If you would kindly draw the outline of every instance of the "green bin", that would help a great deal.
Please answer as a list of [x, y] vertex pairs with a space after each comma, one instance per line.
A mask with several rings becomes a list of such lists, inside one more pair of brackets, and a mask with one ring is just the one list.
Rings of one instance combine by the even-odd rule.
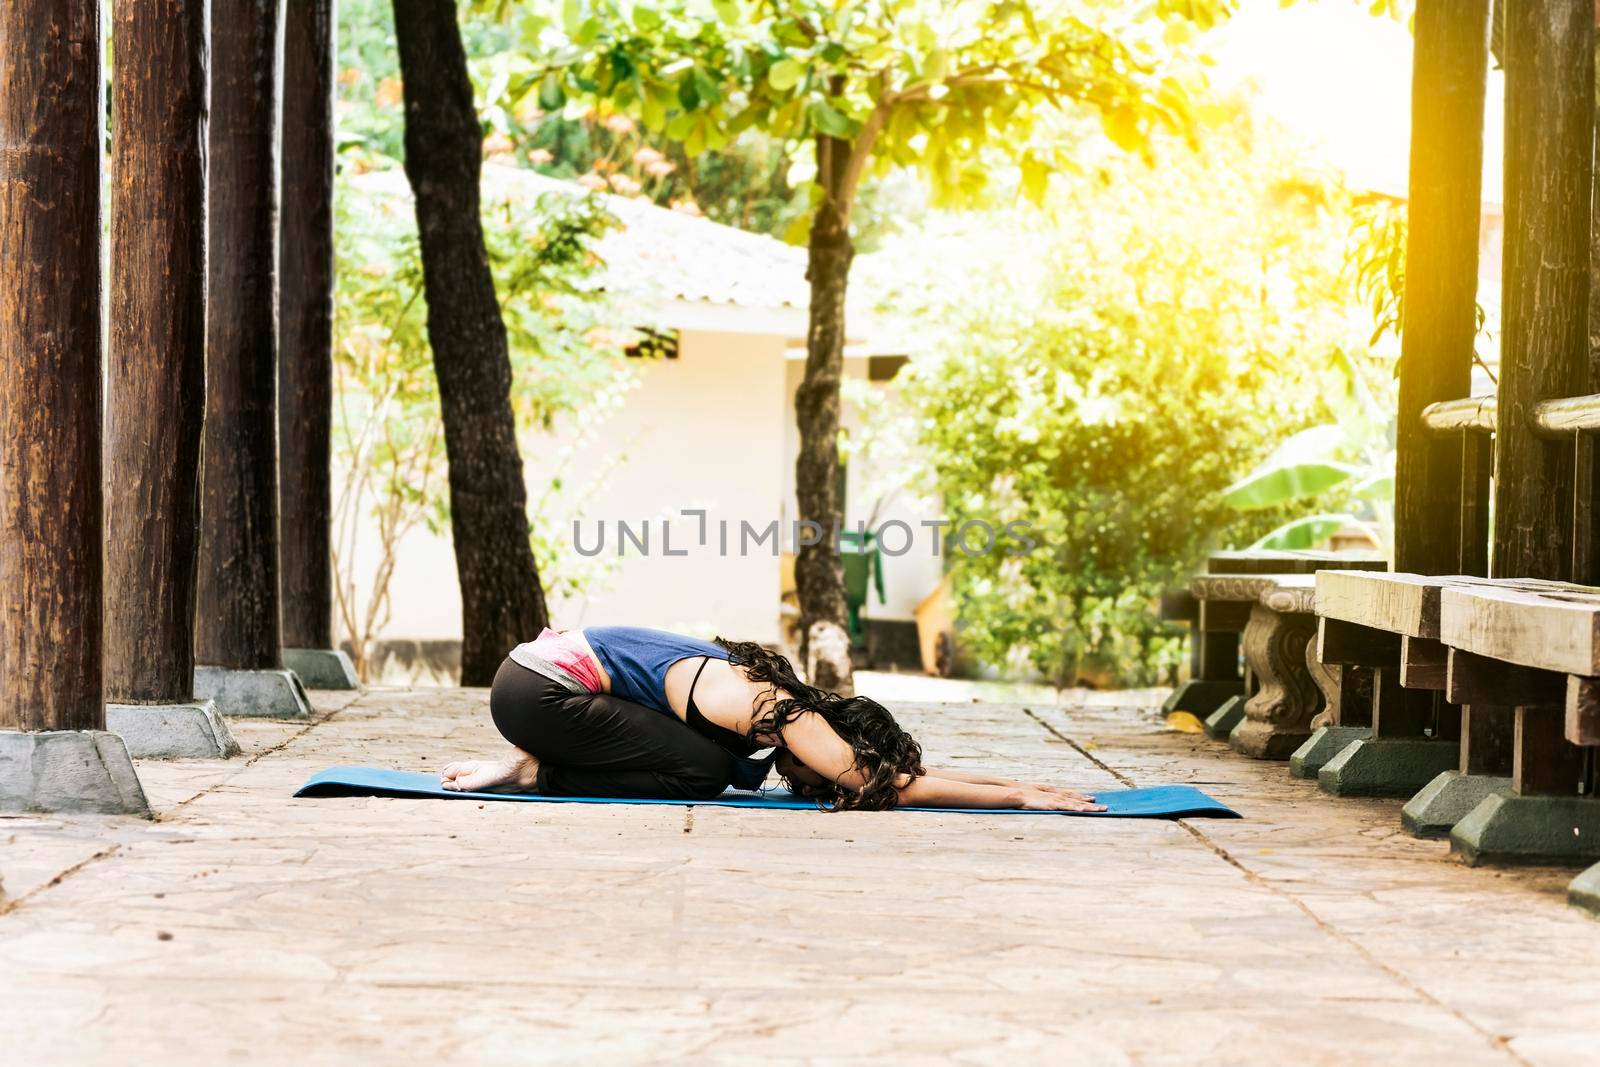
[[860, 647], [865, 646], [865, 633], [860, 620], [861, 609], [866, 605], [869, 594], [869, 583], [875, 587], [880, 603], [886, 602], [880, 549], [876, 546], [876, 534], [859, 530], [841, 532], [840, 548], [848, 610], [850, 635], [853, 645]]

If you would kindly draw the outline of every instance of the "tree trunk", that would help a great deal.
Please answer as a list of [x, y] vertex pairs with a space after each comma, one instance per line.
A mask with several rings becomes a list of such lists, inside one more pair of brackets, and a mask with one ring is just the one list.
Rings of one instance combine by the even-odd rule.
[[452, 530], [463, 609], [462, 685], [487, 685], [510, 648], [537, 635], [549, 619], [530, 543], [524, 477], [510, 397], [511, 375], [507, 341], [485, 247], [480, 214], [481, 127], [475, 109], [453, 0], [394, 0], [395, 20], [404, 88], [406, 173], [414, 194], [423, 263], [428, 332], [439, 386], [448, 463]]
[[279, 432], [282, 619], [283, 645], [293, 648], [332, 649], [332, 619], [330, 439], [331, 430], [334, 273], [333, 216], [334, 154], [334, 0], [286, 0], [280, 275]]
[[193, 697], [195, 590], [199, 506], [198, 480], [205, 395], [206, 292], [206, 177], [204, 119], [207, 89], [208, 4], [200, 0], [143, 0], [115, 6], [114, 52], [111, 333], [106, 464], [106, 689], [109, 699], [123, 703], [187, 701]]
[[[1595, 202], [1600, 196], [1600, 181], [1594, 177], [1600, 171], [1600, 4], [1596, 4], [1597, 48], [1595, 59], [1594, 139], [1591, 172], [1591, 209], [1589, 267], [1588, 382], [1586, 391], [1591, 394], [1600, 393], [1600, 205]], [[1591, 464], [1588, 505], [1591, 539], [1600, 537], [1594, 525], [1600, 517], [1600, 464]], [[1583, 584], [1600, 584], [1600, 573], [1595, 572], [1600, 563], [1596, 558], [1600, 546], [1594, 546], [1589, 553], [1589, 574], [1574, 574], [1573, 580]]]
[[280, 632], [276, 430], [276, 310], [277, 164], [275, 144], [277, 0], [225, 0], [214, 5], [209, 170], [209, 303], [206, 416], [203, 451], [201, 543], [195, 655], [200, 663], [234, 669], [269, 669], [281, 666]]
[[1497, 577], [1566, 578], [1571, 567], [1571, 444], [1545, 443], [1532, 433], [1532, 406], [1540, 400], [1583, 393], [1587, 385], [1588, 275], [1594, 85], [1594, 0], [1525, 0], [1507, 6], [1504, 35], [1506, 79], [1505, 233], [1502, 349], [1496, 441], [1496, 487], [1493, 570]]
[[102, 386], [100, 164], [102, 88], [99, 4], [96, 0], [9, 0], [0, 6], [0, 729], [103, 729], [102, 664], [102, 480], [100, 443]]
[[849, 232], [848, 205], [840, 205], [835, 196], [849, 144], [832, 138], [819, 137], [818, 156], [832, 172], [818, 174], [826, 193], [813, 221], [809, 238], [807, 278], [810, 286], [806, 373], [795, 397], [799, 440], [795, 479], [800, 521], [814, 524], [806, 541], [797, 546], [795, 578], [800, 611], [801, 652], [811, 684], [831, 692], [854, 693], [847, 624], [848, 617], [842, 567], [836, 541], [843, 522], [840, 494], [838, 442], [843, 352], [846, 336], [845, 307], [849, 273], [854, 252]]
[[1467, 397], [1471, 386], [1472, 353], [1476, 329], [1476, 300], [1489, 0], [1420, 0], [1415, 13], [1410, 183], [1404, 326], [1399, 370], [1394, 569], [1425, 574], [1461, 573], [1463, 560], [1457, 540], [1461, 502], [1461, 442], [1428, 437], [1420, 419], [1422, 409], [1432, 402]]

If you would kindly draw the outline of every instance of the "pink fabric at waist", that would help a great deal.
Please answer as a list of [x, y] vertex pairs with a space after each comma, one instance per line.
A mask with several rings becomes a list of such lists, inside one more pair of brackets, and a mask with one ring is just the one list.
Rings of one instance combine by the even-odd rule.
[[564, 633], [546, 627], [532, 644], [532, 651], [566, 671], [592, 692], [601, 692], [602, 686], [599, 671], [594, 659], [582, 645]]

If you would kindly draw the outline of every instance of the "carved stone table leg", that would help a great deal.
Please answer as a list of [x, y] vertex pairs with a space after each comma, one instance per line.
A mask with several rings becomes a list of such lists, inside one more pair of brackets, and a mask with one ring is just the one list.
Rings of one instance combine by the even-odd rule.
[[1231, 734], [1230, 744], [1237, 751], [1252, 758], [1286, 760], [1312, 733], [1312, 720], [1323, 707], [1323, 698], [1306, 664], [1306, 652], [1316, 633], [1316, 617], [1310, 614], [1280, 613], [1257, 603], [1252, 609], [1243, 640], [1245, 658], [1260, 688], [1244, 705], [1245, 718]]

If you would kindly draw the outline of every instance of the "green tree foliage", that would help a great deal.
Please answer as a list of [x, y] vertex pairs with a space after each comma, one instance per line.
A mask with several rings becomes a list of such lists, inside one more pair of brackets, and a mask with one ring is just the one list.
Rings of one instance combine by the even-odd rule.
[[[335, 601], [339, 624], [365, 677], [375, 640], [388, 620], [390, 583], [404, 537], [418, 527], [440, 535], [449, 529], [446, 465], [439, 396], [427, 334], [422, 268], [414, 217], [405, 199], [360, 179], [346, 179], [339, 185], [337, 290], [335, 299], [334, 524]], [[628, 339], [607, 327], [613, 311], [590, 283], [600, 265], [590, 246], [614, 221], [588, 200], [545, 197], [532, 204], [497, 200], [485, 204], [485, 234], [508, 339], [513, 372], [512, 404], [520, 429], [544, 431], [563, 414], [611, 408], [630, 380], [619, 344]], [[596, 577], [595, 563], [571, 552], [569, 540], [545, 518], [561, 509], [535, 505], [530, 536], [550, 593], [571, 596]], [[546, 494], [563, 491], [558, 478]]]
[[557, 19], [536, 8], [519, 17], [532, 54], [547, 57], [512, 93], [535, 93], [543, 109], [562, 107], [571, 96], [604, 100], [685, 148], [690, 157], [723, 148], [751, 128], [788, 143], [809, 144], [819, 135], [848, 143], [835, 196], [846, 216], [862, 177], [899, 166], [920, 170], [949, 203], [982, 192], [991, 168], [980, 149], [998, 146], [1016, 155], [1023, 167], [1025, 192], [1039, 196], [1050, 173], [1068, 163], [1054, 139], [1033, 136], [1048, 108], [1087, 103], [1099, 113], [1111, 138], [1125, 148], [1141, 149], [1152, 129], [1186, 127], [1194, 72], [1173, 60], [1172, 42], [1185, 39], [1192, 23], [1173, 19], [1226, 8], [1218, 3], [1135, 5], [1077, 0], [1024, 3], [1017, 0], [893, 0], [840, 4], [811, 0], [664, 0], [650, 4], [600, 0], [566, 0]]
[[[484, 149], [487, 160], [533, 169], [554, 177], [603, 184], [609, 191], [701, 213], [715, 221], [781, 236], [807, 208], [806, 197], [789, 182], [790, 160], [782, 145], [754, 130], [720, 150], [691, 157], [682, 146], [615, 112], [542, 107], [538, 80], [531, 77], [543, 59], [521, 36], [521, 7], [482, 5], [463, 10], [462, 29], [485, 135]], [[403, 119], [391, 0], [345, 0], [339, 6], [339, 129], [343, 146], [365, 150], [357, 166], [390, 166], [402, 156]]]
[[1158, 146], [1155, 167], [1072, 136], [1081, 167], [1050, 200], [1050, 216], [1027, 210], [953, 221], [943, 236], [906, 242], [871, 266], [871, 276], [891, 278], [885, 302], [925, 328], [905, 388], [950, 521], [1029, 522], [1038, 547], [1025, 555], [951, 555], [965, 649], [996, 667], [1031, 667], [1060, 684], [1091, 673], [1119, 683], [1148, 682], [1176, 665], [1179, 644], [1156, 622], [1151, 602], [1163, 588], [1183, 581], [1209, 549], [1246, 546], [1288, 517], [1283, 506], [1240, 512], [1224, 502], [1224, 491], [1281, 439], [1334, 415], [1330, 401], [1350, 388], [1340, 365], [1354, 368], [1368, 389], [1387, 380], [1387, 368], [1365, 352], [1366, 332], [1341, 262], [1350, 207], [1339, 192], [1297, 173], [1294, 158], [1266, 132], [1238, 119], [1207, 138], [1198, 153], [1173, 142]]
[[[1046, 115], [1072, 105], [1097, 114], [1108, 136], [1122, 148], [1144, 150], [1154, 129], [1188, 129], [1192, 79], [1174, 49], [1194, 28], [1192, 8], [1209, 18], [1227, 4], [1157, 2], [1132, 6], [1107, 0], [686, 0], [564, 0], [559, 19], [535, 10], [522, 16], [520, 29], [547, 66], [526, 84], [546, 110], [566, 105], [570, 98], [603, 102], [680, 144], [689, 157], [721, 149], [751, 129], [811, 153], [810, 214], [798, 220], [794, 237], [806, 236], [811, 294], [806, 370], [795, 400], [800, 440], [796, 469], [799, 517], [827, 531], [843, 522], [837, 483], [840, 388], [853, 213], [864, 179], [900, 168], [922, 174], [941, 204], [973, 203], [984, 194], [996, 155], [1016, 162], [1028, 198], [1042, 200], [1051, 174], [1071, 162], [1056, 139], [1040, 135]], [[851, 688], [842, 572], [830, 545], [803, 545], [795, 558], [800, 630], [812, 683], [846, 692]]]

